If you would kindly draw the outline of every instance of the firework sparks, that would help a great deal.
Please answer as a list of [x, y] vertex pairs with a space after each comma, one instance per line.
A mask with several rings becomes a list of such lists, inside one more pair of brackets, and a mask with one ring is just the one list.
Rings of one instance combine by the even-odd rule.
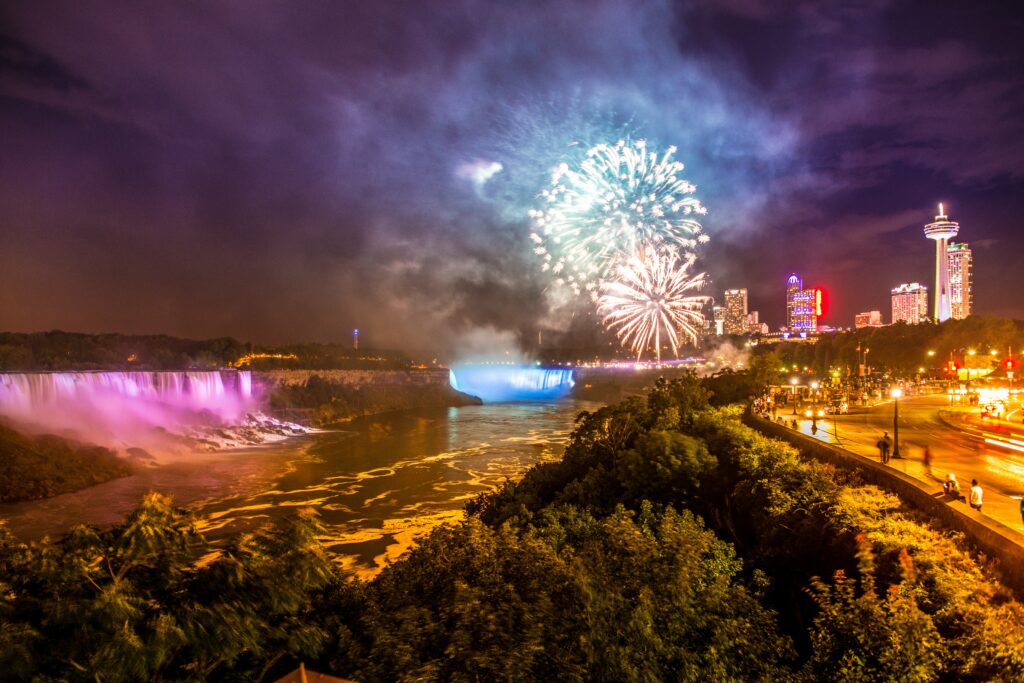
[[642, 249], [652, 249], [676, 257], [683, 262], [692, 258], [697, 245], [708, 241], [697, 218], [707, 211], [693, 194], [696, 188], [678, 175], [685, 167], [673, 158], [676, 148], [670, 146], [663, 155], [647, 149], [645, 141], [620, 141], [613, 145], [599, 144], [589, 149], [583, 162], [575, 169], [564, 163], [553, 170], [551, 186], [541, 193], [543, 208], [529, 212], [536, 228], [531, 235], [535, 253], [543, 259], [542, 270], [552, 272], [558, 282], [567, 284], [577, 294], [586, 290], [596, 299], [604, 283], [622, 263]]
[[598, 311], [604, 325], [615, 332], [621, 343], [636, 353], [639, 361], [646, 350], [653, 348], [656, 358], [660, 361], [661, 346], [666, 340], [676, 357], [680, 345], [686, 341], [695, 342], [704, 320], [702, 309], [710, 298], [692, 294], [705, 286], [705, 274], [691, 276], [688, 271], [693, 263], [692, 259], [680, 260], [675, 254], [665, 253], [646, 255], [641, 252], [618, 269], [617, 280], [603, 282], [598, 303]]

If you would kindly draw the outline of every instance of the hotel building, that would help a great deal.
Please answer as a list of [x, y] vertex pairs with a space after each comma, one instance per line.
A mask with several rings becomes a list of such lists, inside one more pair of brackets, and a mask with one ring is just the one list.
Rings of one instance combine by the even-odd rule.
[[789, 276], [787, 280], [786, 296], [787, 308], [787, 327], [792, 332], [814, 332], [817, 328], [817, 318], [819, 309], [820, 295], [819, 290], [813, 289], [804, 289], [802, 279], [794, 273]]
[[947, 245], [947, 265], [949, 285], [950, 317], [954, 319], [962, 319], [967, 317], [971, 314], [972, 304], [972, 252], [967, 243], [952, 243]]
[[892, 320], [893, 324], [901, 322], [912, 324], [917, 324], [928, 320], [928, 288], [917, 283], [908, 284], [902, 284], [891, 290]]
[[736, 335], [746, 334], [748, 330], [748, 297], [746, 288], [725, 290], [725, 309], [724, 330], [725, 334]]

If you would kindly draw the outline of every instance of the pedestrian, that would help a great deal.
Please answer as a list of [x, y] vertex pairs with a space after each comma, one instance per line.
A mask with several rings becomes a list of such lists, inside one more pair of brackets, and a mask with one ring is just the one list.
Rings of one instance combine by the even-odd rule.
[[960, 487], [957, 479], [955, 473], [948, 473], [946, 480], [943, 485], [943, 489], [946, 495], [953, 497], [955, 499], [959, 499]]
[[1020, 501], [1020, 512], [1022, 520], [1022, 526], [1024, 526], [1024, 497], [1022, 497]]
[[882, 438], [878, 441], [876, 445], [879, 449], [881, 462], [884, 464], [888, 463], [889, 459], [889, 455], [890, 439], [887, 432], [884, 432]]
[[977, 479], [972, 479], [972, 486], [970, 490], [970, 498], [969, 503], [971, 508], [978, 510], [980, 512], [982, 508], [983, 496], [983, 491], [979, 484]]
[[930, 448], [926, 445], [923, 452], [923, 461], [924, 467], [929, 476], [932, 476], [931, 464], [932, 462], [932, 456], [930, 450]]

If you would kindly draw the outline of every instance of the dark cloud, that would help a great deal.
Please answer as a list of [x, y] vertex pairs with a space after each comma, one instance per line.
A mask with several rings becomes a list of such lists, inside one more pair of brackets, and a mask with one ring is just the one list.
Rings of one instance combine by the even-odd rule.
[[1011, 240], [1021, 208], [1022, 101], [1017, 18], [961, 3], [668, 2], [460, 2], [175, 4], [27, 3], [4, 8], [0, 60], [0, 328], [166, 331], [193, 336], [233, 335], [261, 340], [344, 338], [358, 325], [370, 343], [405, 348], [450, 348], [477, 326], [523, 339], [541, 328], [579, 329], [586, 312], [557, 308], [530, 254], [526, 214], [553, 165], [594, 143], [627, 134], [675, 146], [710, 213], [705, 224], [713, 238], [704, 263], [719, 289], [744, 285], [770, 324], [782, 322], [782, 281], [791, 269], [832, 288], [836, 324], [846, 324], [857, 310], [887, 307], [887, 290], [903, 280], [926, 280], [930, 251], [919, 231], [937, 200], [949, 201], [965, 240], [978, 243], [977, 308], [1023, 316], [1003, 277], [1019, 278], [1012, 251], [986, 247]]

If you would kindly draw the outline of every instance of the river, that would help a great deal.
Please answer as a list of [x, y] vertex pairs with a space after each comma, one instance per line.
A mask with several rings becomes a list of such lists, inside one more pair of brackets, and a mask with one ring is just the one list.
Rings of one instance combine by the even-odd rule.
[[364, 577], [372, 575], [407, 549], [413, 539], [439, 523], [460, 520], [465, 502], [510, 478], [518, 478], [533, 464], [559, 459], [578, 412], [597, 408], [599, 404], [568, 399], [554, 402], [492, 404], [382, 415], [353, 422], [342, 430], [325, 432], [261, 448], [201, 454], [94, 487], [49, 499], [0, 506], [0, 516], [16, 536], [27, 541], [58, 534], [79, 523], [107, 525], [119, 522], [148, 490], [164, 491], [195, 512], [201, 532], [215, 541], [266, 523], [303, 507], [316, 508], [327, 530], [322, 540], [342, 566]]

